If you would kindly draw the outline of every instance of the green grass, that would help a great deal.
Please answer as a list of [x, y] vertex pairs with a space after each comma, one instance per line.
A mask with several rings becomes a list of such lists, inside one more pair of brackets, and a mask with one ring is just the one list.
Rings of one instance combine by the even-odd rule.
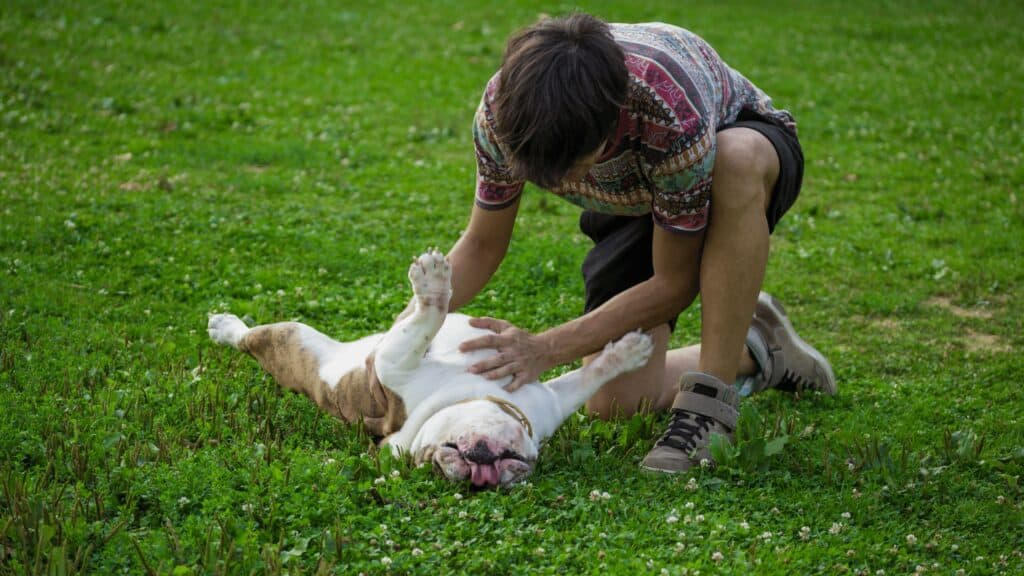
[[[206, 313], [226, 309], [261, 322], [298, 318], [344, 340], [382, 329], [408, 299], [405, 265], [427, 246], [451, 247], [469, 216], [475, 170], [469, 126], [482, 87], [498, 65], [505, 36], [542, 13], [562, 14], [572, 3], [435, 1], [430, 7], [404, 3], [67, 2], [7, 0], [0, 19], [0, 574], [43, 573], [450, 573], [887, 573], [991, 574], [1024, 572], [1022, 336], [1024, 136], [1024, 10], [1018, 2], [589, 2], [581, 7], [613, 21], [673, 21], [706, 36], [725, 58], [797, 116], [808, 163], [803, 196], [776, 232], [766, 286], [787, 303], [800, 331], [834, 360], [841, 395], [799, 399], [768, 393], [753, 400], [767, 427], [780, 418], [793, 434], [762, 473], [738, 466], [676, 479], [641, 475], [636, 467], [663, 423], [659, 415], [610, 424], [574, 417], [550, 442], [530, 483], [509, 491], [474, 493], [376, 453], [367, 437], [321, 415], [304, 399], [280, 392], [252, 361], [207, 342]], [[578, 266], [588, 246], [575, 228], [576, 208], [528, 189], [510, 255], [489, 287], [469, 308], [537, 330], [568, 320], [583, 307]], [[699, 315], [691, 309], [676, 330], [680, 343], [697, 338]], [[973, 431], [981, 440], [947, 448], [945, 437]]]

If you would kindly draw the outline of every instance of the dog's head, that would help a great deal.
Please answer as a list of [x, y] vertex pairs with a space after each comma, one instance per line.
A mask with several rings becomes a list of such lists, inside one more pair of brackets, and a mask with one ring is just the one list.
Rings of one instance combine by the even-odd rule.
[[490, 488], [509, 485], [525, 479], [532, 471], [537, 457], [538, 450], [529, 421], [514, 405], [499, 399], [477, 399], [456, 404], [438, 411], [422, 427], [419, 436], [419, 449], [414, 456], [416, 463], [429, 462], [450, 480], [454, 482], [470, 481], [477, 488]]

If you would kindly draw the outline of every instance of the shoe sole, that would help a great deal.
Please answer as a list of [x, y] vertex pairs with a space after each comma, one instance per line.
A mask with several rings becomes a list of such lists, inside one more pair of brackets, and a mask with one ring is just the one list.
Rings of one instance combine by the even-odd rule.
[[776, 321], [783, 326], [792, 342], [800, 351], [813, 359], [817, 368], [824, 373], [823, 387], [819, 389], [822, 393], [829, 395], [835, 395], [838, 389], [833, 370], [829, 362], [820, 352], [800, 338], [785, 312], [783, 305], [776, 298], [762, 291], [757, 298], [759, 307], [771, 313]]
[[677, 470], [672, 470], [648, 466], [640, 464], [640, 468], [642, 472], [656, 474], [667, 474], [671, 475], [685, 473], [690, 471], [695, 466], [692, 466], [689, 468]]

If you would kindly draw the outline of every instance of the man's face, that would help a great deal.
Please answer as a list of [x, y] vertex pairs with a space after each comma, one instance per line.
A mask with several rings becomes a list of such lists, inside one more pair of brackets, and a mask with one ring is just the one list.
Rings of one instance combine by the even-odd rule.
[[565, 175], [564, 180], [568, 182], [576, 182], [582, 180], [593, 166], [597, 163], [597, 161], [604, 153], [607, 142], [600, 145], [593, 153], [584, 156], [577, 160]]

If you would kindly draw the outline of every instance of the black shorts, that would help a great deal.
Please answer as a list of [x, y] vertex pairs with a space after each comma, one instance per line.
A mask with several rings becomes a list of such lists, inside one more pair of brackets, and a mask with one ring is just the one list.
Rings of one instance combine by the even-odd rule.
[[[582, 265], [586, 293], [585, 312], [596, 309], [618, 294], [650, 278], [653, 274], [652, 252], [653, 218], [649, 215], [639, 217], [608, 215], [585, 210], [580, 217], [580, 228], [595, 244], [586, 257]], [[765, 136], [773, 145], [779, 157], [779, 174], [766, 215], [770, 233], [774, 231], [776, 224], [794, 203], [799, 193], [803, 175], [804, 161], [801, 147], [796, 137], [776, 124], [755, 115], [742, 115], [734, 123], [721, 127], [719, 131], [737, 127], [754, 129]], [[673, 330], [676, 324], [674, 318], [669, 324]]]

